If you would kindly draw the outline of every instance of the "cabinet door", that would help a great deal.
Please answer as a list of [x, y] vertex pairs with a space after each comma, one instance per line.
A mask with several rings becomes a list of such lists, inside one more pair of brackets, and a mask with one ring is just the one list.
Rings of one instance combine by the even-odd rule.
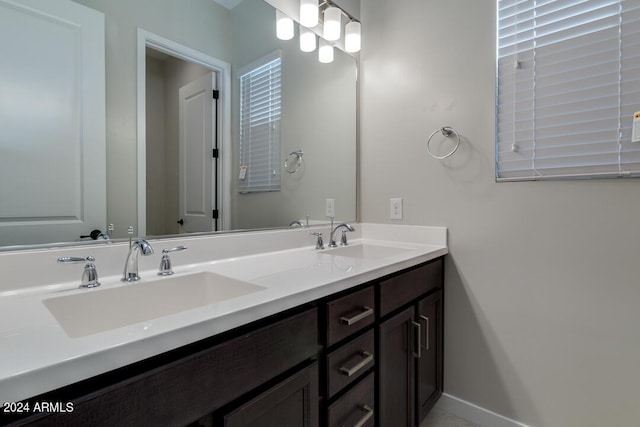
[[413, 426], [414, 414], [414, 390], [415, 384], [414, 379], [415, 371], [414, 350], [415, 346], [414, 342], [414, 307], [405, 310], [381, 324], [379, 331], [379, 398], [378, 406], [379, 410], [379, 426], [384, 427], [390, 427]]
[[224, 416], [224, 427], [318, 427], [318, 368], [316, 363], [295, 374], [228, 414]]
[[417, 420], [416, 425], [420, 424], [442, 393], [443, 385], [443, 378], [442, 374], [443, 366], [442, 348], [443, 344], [443, 317], [442, 291], [438, 292], [418, 302], [418, 321], [420, 325], [420, 356], [417, 360]]

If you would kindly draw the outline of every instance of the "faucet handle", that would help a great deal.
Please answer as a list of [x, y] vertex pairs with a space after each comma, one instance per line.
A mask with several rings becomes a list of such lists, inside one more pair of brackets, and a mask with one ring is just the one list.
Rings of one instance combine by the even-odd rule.
[[173, 248], [168, 248], [162, 250], [163, 255], [160, 264], [158, 275], [161, 276], [168, 276], [174, 274], [172, 267], [170, 258], [169, 253], [178, 251], [182, 251], [188, 249], [186, 246], [181, 245]]
[[343, 246], [347, 246], [348, 244], [347, 233], [346, 235], [347, 231], [348, 230], [344, 229], [343, 228], [341, 237], [341, 241], [340, 245]]
[[61, 257], [57, 259], [58, 263], [75, 263], [86, 262], [83, 271], [80, 287], [88, 288], [92, 288], [100, 286], [98, 279], [98, 275], [96, 267], [94, 263], [95, 259], [93, 256], [87, 256], [86, 258], [78, 257], [74, 257], [68, 256], [66, 257]]
[[319, 249], [325, 249], [321, 232], [315, 232], [310, 234], [317, 237], [316, 245], [315, 249], [321, 250]]

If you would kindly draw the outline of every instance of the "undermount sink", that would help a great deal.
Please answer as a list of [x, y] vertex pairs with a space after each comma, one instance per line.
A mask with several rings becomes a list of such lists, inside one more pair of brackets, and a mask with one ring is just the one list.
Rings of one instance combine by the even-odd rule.
[[328, 249], [323, 252], [324, 254], [341, 256], [353, 258], [366, 259], [378, 259], [392, 257], [409, 251], [409, 249], [399, 248], [395, 247], [366, 244], [343, 246], [338, 248]]
[[260, 291], [266, 288], [209, 272], [201, 272], [193, 274], [160, 278], [155, 280], [130, 284], [110, 289], [97, 289], [71, 295], [56, 297], [44, 300], [45, 305], [71, 338], [80, 337], [150, 320]]

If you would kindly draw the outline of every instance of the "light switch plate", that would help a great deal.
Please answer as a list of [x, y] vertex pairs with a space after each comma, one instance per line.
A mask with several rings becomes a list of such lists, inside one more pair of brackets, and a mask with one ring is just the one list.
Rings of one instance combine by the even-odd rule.
[[403, 207], [402, 198], [391, 198], [390, 201], [390, 219], [402, 219], [403, 217]]

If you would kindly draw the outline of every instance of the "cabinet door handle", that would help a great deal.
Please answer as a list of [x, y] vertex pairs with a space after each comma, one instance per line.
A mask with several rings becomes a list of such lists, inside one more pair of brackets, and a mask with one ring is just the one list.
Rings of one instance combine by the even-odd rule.
[[430, 321], [428, 317], [423, 315], [420, 315], [421, 320], [425, 320], [425, 338], [424, 340], [425, 344], [424, 346], [425, 350], [429, 351], [430, 347]]
[[361, 361], [351, 368], [344, 367], [344, 366], [339, 369], [340, 373], [348, 377], [351, 377], [363, 368], [368, 364], [373, 361], [374, 355], [366, 351], [361, 352], [357, 355], [364, 357]]
[[416, 358], [420, 358], [421, 356], [421, 327], [420, 323], [419, 323], [412, 321], [413, 330], [416, 331], [414, 336], [416, 341], [413, 346], [418, 350], [413, 352], [413, 356]]
[[359, 406], [359, 409], [365, 412], [365, 414], [357, 423], [352, 426], [354, 427], [361, 427], [363, 426], [373, 417], [374, 413], [373, 409], [369, 406], [365, 404]]
[[351, 325], [371, 315], [373, 315], [374, 311], [374, 309], [370, 307], [366, 306], [361, 307], [365, 311], [363, 311], [359, 314], [353, 317], [349, 318], [344, 317], [340, 317], [340, 322], [343, 324], [347, 325]]

